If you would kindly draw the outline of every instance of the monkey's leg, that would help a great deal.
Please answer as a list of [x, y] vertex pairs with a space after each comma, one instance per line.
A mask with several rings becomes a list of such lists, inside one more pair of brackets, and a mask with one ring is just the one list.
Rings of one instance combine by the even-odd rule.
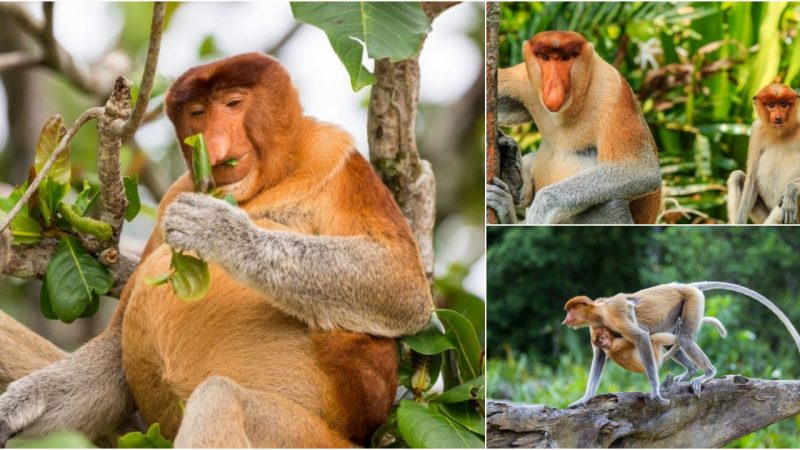
[[713, 378], [716, 374], [716, 370], [708, 358], [696, 343], [695, 340], [702, 322], [704, 311], [704, 304], [705, 298], [701, 291], [692, 288], [692, 290], [685, 293], [686, 299], [684, 302], [680, 325], [676, 332], [678, 343], [689, 359], [703, 371], [703, 375], [696, 377], [691, 380], [691, 386], [692, 390], [695, 394], [699, 395], [703, 383]]
[[53, 344], [24, 326], [0, 310], [0, 362], [0, 391], [5, 390], [10, 383], [55, 362], [64, 357], [66, 353]]
[[649, 333], [645, 330], [641, 330], [629, 337], [639, 351], [640, 357], [647, 377], [651, 387], [651, 395], [652, 399], [663, 405], [669, 404], [669, 400], [662, 397], [660, 393], [660, 385], [658, 375], [658, 370], [657, 363], [651, 342]]
[[780, 206], [776, 206], [763, 221], [763, 224], [783, 224], [783, 216], [784, 216], [782, 208]]
[[629, 203], [626, 199], [616, 199], [593, 207], [576, 215], [570, 222], [577, 224], [630, 224], [634, 223], [630, 210]]
[[593, 346], [593, 358], [586, 390], [584, 396], [580, 399], [570, 404], [568, 407], [585, 404], [596, 392], [599, 382], [607, 357], [606, 353], [602, 349]]
[[353, 443], [336, 434], [322, 418], [305, 409], [283, 393], [254, 391], [243, 387], [226, 377], [212, 376], [197, 387], [188, 400], [181, 425], [174, 442], [176, 448], [241, 447], [279, 448], [296, 447], [354, 447]]
[[113, 429], [134, 413], [135, 406], [127, 385], [122, 367], [119, 325], [108, 330], [76, 351], [57, 362], [9, 384], [7, 391], [0, 398], [0, 447], [11, 437], [16, 436], [27, 438], [41, 436], [59, 429], [69, 428], [83, 433], [93, 438], [108, 430]]
[[675, 362], [684, 367], [685, 371], [677, 376], [676, 379], [679, 382], [684, 382], [688, 380], [697, 370], [697, 365], [695, 365], [682, 349], [678, 349], [674, 354], [672, 358]]

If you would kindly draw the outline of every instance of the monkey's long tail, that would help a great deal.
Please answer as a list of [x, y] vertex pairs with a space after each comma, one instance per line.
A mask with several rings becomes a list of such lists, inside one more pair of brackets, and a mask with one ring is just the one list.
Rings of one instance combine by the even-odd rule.
[[800, 352], [800, 335], [792, 324], [782, 311], [772, 302], [762, 295], [750, 289], [733, 283], [712, 281], [702, 281], [704, 282], [689, 283], [689, 286], [697, 288], [701, 291], [716, 290], [725, 290], [739, 293], [749, 297], [759, 302], [771, 310], [777, 316], [787, 329], [793, 338], [798, 349]]

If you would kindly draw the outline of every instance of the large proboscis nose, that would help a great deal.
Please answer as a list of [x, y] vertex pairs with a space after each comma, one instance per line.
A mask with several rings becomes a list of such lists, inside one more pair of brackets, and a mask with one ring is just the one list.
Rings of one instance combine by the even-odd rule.
[[542, 102], [549, 111], [554, 113], [560, 111], [564, 105], [567, 99], [569, 91], [569, 65], [559, 65], [552, 63], [542, 65]]
[[543, 94], [543, 102], [546, 108], [551, 112], [556, 112], [560, 111], [566, 101], [567, 93], [565, 89], [559, 84], [548, 89], [546, 88]]
[[213, 132], [205, 134], [209, 135], [206, 138], [206, 143], [208, 150], [210, 162], [212, 166], [215, 166], [226, 160], [231, 148], [231, 141], [228, 133], [224, 132]]

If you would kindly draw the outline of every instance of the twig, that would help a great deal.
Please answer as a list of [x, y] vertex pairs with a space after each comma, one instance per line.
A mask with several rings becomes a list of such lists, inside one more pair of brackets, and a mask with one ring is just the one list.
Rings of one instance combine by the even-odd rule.
[[145, 66], [136, 101], [133, 111], [126, 125], [123, 140], [128, 140], [138, 129], [141, 124], [146, 112], [155, 77], [163, 31], [163, 22], [165, 14], [165, 2], [155, 2], [153, 9], [153, 14], [151, 24], [151, 29]]
[[10, 212], [5, 218], [0, 226], [0, 233], [5, 230], [20, 211], [24, 205], [26, 205], [31, 197], [45, 177], [57, 158], [67, 147], [78, 131], [87, 121], [100, 117], [103, 111], [102, 107], [95, 107], [86, 111], [76, 120], [74, 124], [67, 132], [37, 175], [21, 198]]
[[16, 51], [14, 52], [9, 52], [0, 54], [0, 72], [14, 69], [18, 69], [36, 65], [42, 62], [42, 58], [40, 57], [25, 51]]
[[266, 51], [267, 54], [272, 55], [276, 55], [286, 44], [301, 28], [303, 24], [298, 21], [288, 32], [284, 34], [278, 42], [268, 49]]

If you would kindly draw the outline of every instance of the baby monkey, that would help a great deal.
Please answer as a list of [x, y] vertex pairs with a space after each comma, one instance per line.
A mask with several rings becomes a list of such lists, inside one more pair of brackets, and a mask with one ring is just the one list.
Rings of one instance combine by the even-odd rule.
[[[634, 343], [613, 332], [606, 327], [592, 328], [591, 339], [592, 345], [603, 350], [608, 357], [624, 369], [637, 373], [644, 373], [644, 368], [640, 355], [636, 348]], [[657, 368], [673, 357], [680, 347], [677, 343], [677, 337], [675, 333], [662, 332], [649, 335]], [[713, 317], [703, 317], [702, 323], [711, 323], [724, 339], [727, 335], [727, 330], [719, 320]], [[670, 350], [662, 356], [661, 352], [665, 346], [671, 346]], [[680, 328], [680, 320], [676, 329]]]

